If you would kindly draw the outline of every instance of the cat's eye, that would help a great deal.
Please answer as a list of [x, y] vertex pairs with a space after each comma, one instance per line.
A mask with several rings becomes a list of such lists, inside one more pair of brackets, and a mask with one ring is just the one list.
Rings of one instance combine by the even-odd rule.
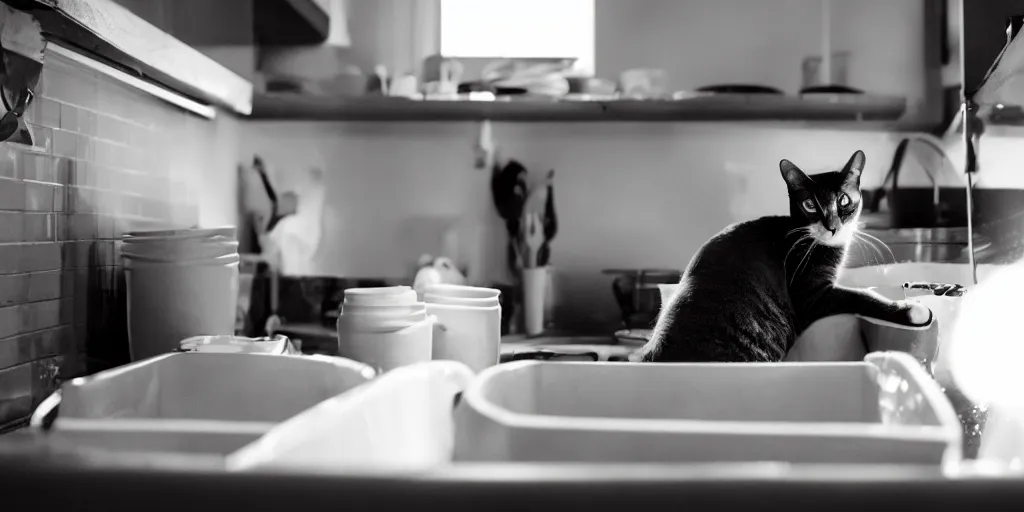
[[850, 197], [846, 194], [842, 194], [839, 199], [838, 204], [842, 207], [846, 207], [850, 205], [852, 201]]
[[815, 203], [812, 199], [805, 199], [802, 203], [802, 207], [809, 212], [813, 212], [817, 210], [817, 207]]

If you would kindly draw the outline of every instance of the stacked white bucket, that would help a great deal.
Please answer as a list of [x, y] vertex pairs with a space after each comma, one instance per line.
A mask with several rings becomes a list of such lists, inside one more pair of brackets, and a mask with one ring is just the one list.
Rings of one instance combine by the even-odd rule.
[[352, 289], [346, 290], [337, 325], [340, 355], [370, 365], [382, 373], [398, 367], [431, 360], [452, 360], [462, 362], [477, 372], [498, 363], [500, 355], [500, 335], [501, 313], [498, 290], [457, 285], [435, 285], [426, 289], [423, 302], [419, 300], [416, 291], [406, 286]]
[[418, 300], [416, 292], [408, 286], [347, 289], [337, 323], [340, 356], [364, 363], [374, 368], [380, 373], [402, 366], [431, 360], [433, 317], [427, 314], [426, 305]]
[[178, 349], [182, 340], [197, 336], [232, 335], [234, 330], [239, 281], [239, 256], [235, 228], [227, 228], [129, 232], [122, 237], [121, 251], [126, 275], [129, 342], [132, 361], [143, 359]]
[[452, 360], [464, 363], [476, 373], [498, 363], [500, 358], [501, 310], [499, 299], [500, 291], [495, 289], [445, 284], [428, 286], [424, 294], [424, 300], [427, 304], [427, 311], [438, 319], [434, 332], [433, 359], [438, 360]]

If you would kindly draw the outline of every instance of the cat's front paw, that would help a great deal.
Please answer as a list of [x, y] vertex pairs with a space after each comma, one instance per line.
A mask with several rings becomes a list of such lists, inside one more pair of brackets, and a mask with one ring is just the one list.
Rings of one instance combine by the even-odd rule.
[[917, 326], [926, 325], [932, 321], [932, 312], [927, 306], [915, 301], [905, 300], [897, 301], [897, 305], [904, 319], [908, 324]]

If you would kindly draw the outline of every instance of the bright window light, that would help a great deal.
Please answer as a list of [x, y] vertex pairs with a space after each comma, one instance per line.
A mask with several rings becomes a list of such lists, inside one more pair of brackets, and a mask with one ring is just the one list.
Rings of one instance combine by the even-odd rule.
[[441, 0], [441, 54], [447, 57], [461, 58], [577, 58], [576, 70], [593, 73], [595, 48], [594, 35], [595, 29], [594, 0]]

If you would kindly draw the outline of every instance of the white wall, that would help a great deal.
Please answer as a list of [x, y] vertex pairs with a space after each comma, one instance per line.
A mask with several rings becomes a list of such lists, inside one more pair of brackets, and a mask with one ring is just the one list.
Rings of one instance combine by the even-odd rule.
[[[507, 155], [520, 160], [534, 172], [556, 169], [556, 201], [562, 230], [553, 245], [553, 263], [558, 267], [560, 323], [601, 331], [616, 321], [609, 279], [599, 271], [609, 267], [684, 267], [695, 250], [710, 236], [731, 222], [786, 211], [785, 188], [776, 168], [780, 158], [788, 158], [811, 171], [842, 165], [856, 148], [868, 153], [865, 186], [876, 185], [889, 165], [897, 136], [878, 132], [796, 130], [767, 125], [651, 123], [563, 124], [496, 124], [494, 133]], [[318, 274], [403, 276], [420, 252], [436, 252], [441, 246], [439, 232], [458, 219], [485, 219], [485, 235], [473, 244], [483, 255], [475, 258], [490, 277], [502, 278], [505, 233], [492, 208], [488, 173], [472, 169], [472, 145], [479, 126], [472, 123], [246, 123], [242, 156], [260, 153], [286, 182], [289, 170], [318, 165], [324, 169], [330, 195], [324, 245], [317, 259]], [[819, 52], [820, 1], [814, 0], [597, 0], [597, 72], [613, 78], [621, 70], [644, 65], [667, 68], [677, 89], [731, 81], [763, 83], [792, 92], [799, 88], [801, 58]], [[922, 0], [835, 2], [834, 49], [851, 51], [850, 84], [872, 92], [923, 98]], [[356, 16], [369, 0], [358, 0], [351, 11], [354, 43], [363, 39]]]
[[[795, 94], [801, 86], [801, 64], [804, 57], [821, 54], [821, 0], [597, 0], [597, 75], [616, 78], [623, 70], [639, 67], [666, 68], [674, 89], [688, 89], [715, 83], [761, 83]], [[851, 54], [848, 73], [848, 84], [872, 93], [907, 96], [911, 106], [924, 100], [925, 86], [923, 0], [833, 0], [832, 5], [832, 46], [834, 52], [847, 51]]]
[[[595, 0], [596, 75], [616, 79], [623, 70], [640, 67], [664, 68], [674, 89], [689, 89], [714, 83], [737, 82], [766, 84], [792, 93], [800, 89], [803, 57], [821, 54], [821, 0]], [[924, 0], [832, 0], [832, 50], [850, 52], [849, 84], [872, 93], [906, 96], [915, 109], [925, 98], [924, 29]], [[367, 70], [379, 62], [396, 71], [418, 70], [423, 57], [437, 51], [437, 0], [349, 0], [348, 19], [353, 44], [349, 58]]]
[[[587, 322], [591, 312], [580, 312], [579, 303], [593, 304], [593, 321], [605, 319], [614, 311], [609, 279], [599, 273], [602, 268], [684, 267], [695, 250], [710, 236], [732, 222], [787, 211], [786, 190], [777, 168], [780, 158], [789, 158], [809, 172], [839, 167], [858, 148], [868, 153], [864, 186], [876, 186], [889, 166], [896, 140], [894, 135], [873, 132], [792, 130], [735, 125], [654, 123], [551, 124], [497, 124], [494, 134], [508, 156], [518, 159], [533, 173], [556, 169], [556, 203], [561, 230], [553, 245], [553, 263], [558, 269], [560, 303], [565, 306], [563, 322]], [[269, 163], [282, 188], [288, 188], [289, 170], [315, 166], [324, 167], [328, 196], [324, 241], [315, 265], [318, 274], [354, 276], [402, 276], [421, 252], [437, 252], [442, 229], [460, 219], [483, 219], [490, 230], [479, 244], [486, 255], [484, 263], [493, 278], [501, 278], [504, 230], [492, 209], [488, 173], [472, 169], [472, 145], [478, 125], [470, 123], [251, 123], [246, 126], [241, 155], [259, 154]]]

